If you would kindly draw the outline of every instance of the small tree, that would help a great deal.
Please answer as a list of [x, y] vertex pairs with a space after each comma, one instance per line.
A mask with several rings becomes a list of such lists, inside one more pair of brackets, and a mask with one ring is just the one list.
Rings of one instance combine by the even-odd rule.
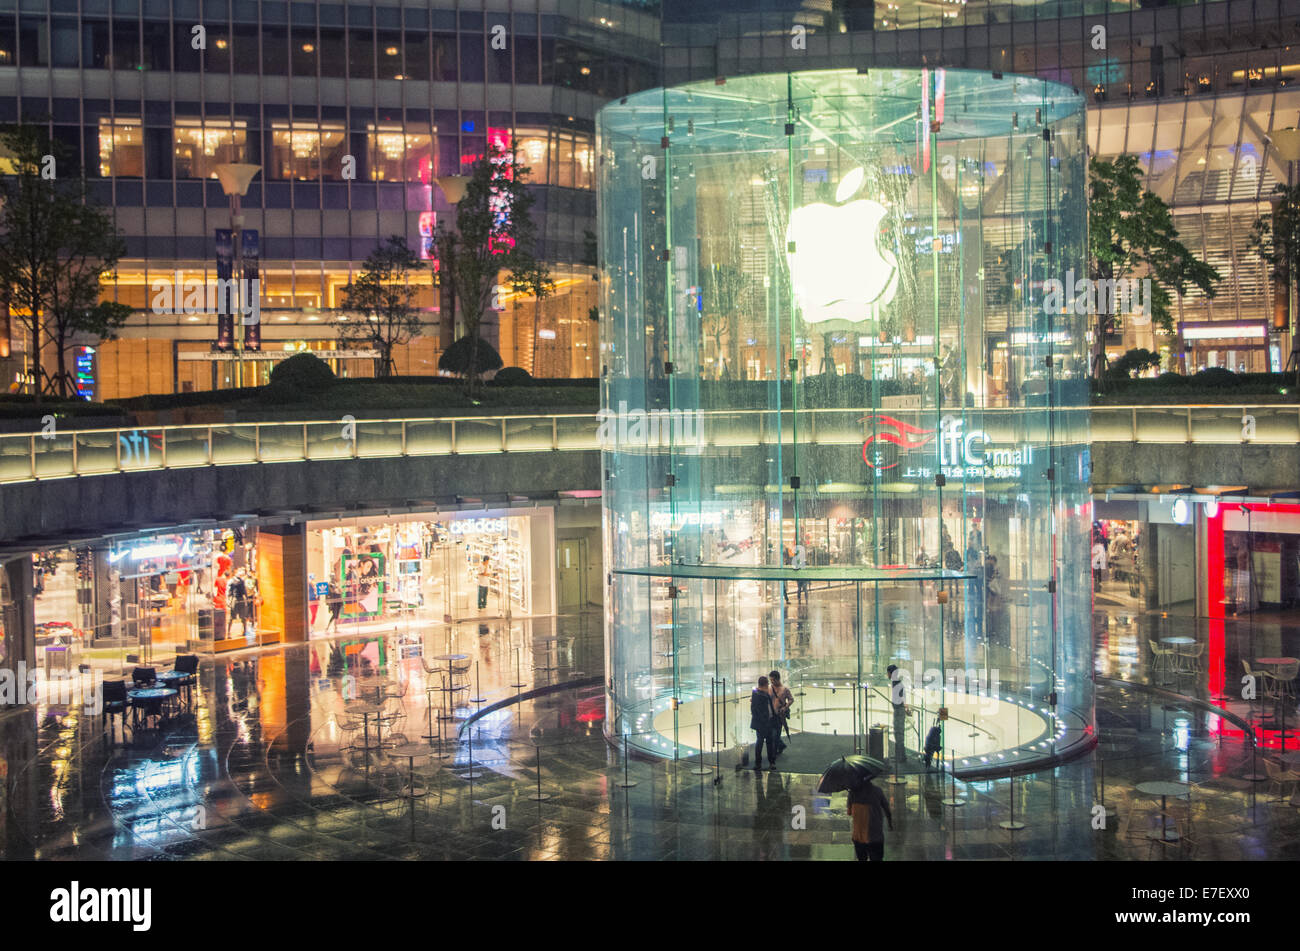
[[376, 361], [376, 377], [385, 378], [395, 375], [394, 348], [408, 343], [422, 332], [423, 326], [418, 309], [414, 306], [415, 290], [410, 281], [411, 274], [423, 267], [402, 236], [393, 235], [375, 248], [363, 263], [362, 270], [355, 280], [344, 288], [343, 307], [352, 314], [350, 319], [339, 319], [333, 322], [340, 340], [367, 344], [381, 352]]
[[[452, 291], [461, 303], [465, 337], [477, 338], [484, 313], [494, 302], [503, 271], [506, 275], [503, 282], [516, 293], [530, 293], [540, 300], [553, 289], [548, 267], [536, 257], [536, 226], [530, 214], [535, 199], [522, 182], [530, 170], [518, 164], [514, 148], [504, 149], [494, 146], [472, 166], [464, 196], [457, 206], [455, 232], [439, 227], [437, 242], [441, 279], [451, 281]], [[472, 394], [480, 374], [476, 362], [479, 348], [470, 348], [471, 363], [466, 372], [467, 391]]]
[[1108, 374], [1115, 379], [1130, 379], [1134, 373], [1140, 374], [1146, 370], [1159, 368], [1161, 360], [1160, 354], [1143, 348], [1129, 349], [1108, 368]]
[[[1112, 161], [1094, 158], [1089, 162], [1089, 254], [1090, 276], [1095, 280], [1127, 280], [1142, 272], [1152, 278], [1151, 315], [1154, 324], [1167, 332], [1172, 331], [1171, 289], [1181, 295], [1194, 286], [1213, 299], [1220, 274], [1180, 242], [1169, 205], [1141, 185], [1141, 169], [1135, 156], [1123, 155]], [[1105, 336], [1113, 326], [1114, 315], [1098, 313], [1094, 327], [1093, 368], [1097, 379], [1105, 378]]]
[[[0, 177], [0, 281], [14, 318], [26, 335], [33, 365], [34, 394], [38, 403], [44, 391], [66, 398], [75, 392], [75, 378], [66, 365], [66, 351], [76, 338], [90, 338], [97, 342], [109, 337], [129, 317], [129, 306], [99, 302], [102, 277], [111, 271], [126, 250], [106, 211], [89, 202], [84, 179], [73, 172], [73, 164], [61, 147], [36, 126], [12, 126], [0, 131], [0, 145], [8, 152], [15, 172]], [[47, 341], [55, 348], [56, 371], [52, 376], [45, 371], [40, 355]]]
[[[1288, 297], [1288, 310], [1291, 291], [1300, 273], [1300, 185], [1290, 186], [1279, 184], [1274, 187], [1273, 209], [1270, 215], [1262, 216], [1255, 221], [1247, 245], [1270, 265], [1270, 275]], [[1300, 360], [1296, 360], [1296, 385], [1300, 387]], [[1293, 352], [1300, 345], [1292, 341]]]

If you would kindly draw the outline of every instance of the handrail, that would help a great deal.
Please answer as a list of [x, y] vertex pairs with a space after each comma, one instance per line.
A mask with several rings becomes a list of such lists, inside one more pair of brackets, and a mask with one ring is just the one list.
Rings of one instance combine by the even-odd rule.
[[[377, 418], [346, 421], [328, 419], [185, 424], [0, 434], [0, 484], [137, 471], [320, 460], [523, 452], [591, 451], [600, 449], [602, 413], [567, 413]], [[1300, 405], [1237, 403], [1063, 408], [1089, 412], [1091, 443], [1215, 444], [1224, 445], [1300, 445]], [[817, 408], [797, 411], [821, 422], [802, 428], [801, 442], [847, 446], [864, 439], [861, 416], [886, 414], [921, 420], [932, 419], [934, 409], [865, 407], [857, 408]], [[698, 447], [758, 445], [763, 438], [771, 411], [762, 409], [714, 409], [698, 411]], [[966, 429], [987, 428], [993, 438], [1035, 441], [1039, 408], [990, 407], [965, 412]], [[668, 432], [649, 437], [649, 445], [668, 446]]]

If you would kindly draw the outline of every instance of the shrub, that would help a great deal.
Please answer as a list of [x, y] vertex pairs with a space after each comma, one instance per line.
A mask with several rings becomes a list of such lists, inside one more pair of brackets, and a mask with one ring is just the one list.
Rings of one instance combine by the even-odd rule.
[[528, 371], [518, 367], [507, 367], [498, 371], [493, 380], [493, 383], [500, 386], [526, 386], [532, 384], [532, 378]]
[[327, 390], [336, 382], [334, 374], [327, 364], [311, 353], [299, 353], [281, 362], [274, 367], [270, 376], [271, 386], [277, 391], [285, 392], [292, 391], [309, 394]]
[[1218, 367], [1213, 367], [1199, 371], [1191, 379], [1194, 384], [1210, 388], [1221, 388], [1238, 386], [1239, 382], [1238, 375], [1224, 368]]
[[1189, 379], [1184, 375], [1174, 372], [1164, 372], [1159, 375], [1155, 381], [1157, 385], [1164, 386], [1184, 386], [1189, 383]]
[[463, 376], [468, 375], [474, 348], [477, 346], [478, 351], [476, 371], [480, 374], [499, 369], [504, 365], [499, 354], [491, 344], [479, 337], [466, 336], [455, 341], [440, 357], [438, 366], [440, 370]]

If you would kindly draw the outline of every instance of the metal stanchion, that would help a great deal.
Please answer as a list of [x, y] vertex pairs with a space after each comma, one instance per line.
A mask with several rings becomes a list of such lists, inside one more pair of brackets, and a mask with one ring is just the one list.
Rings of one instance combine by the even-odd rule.
[[966, 800], [958, 797], [955, 782], [955, 750], [951, 754], [951, 762], [950, 771], [952, 783], [951, 786], [952, 792], [950, 797], [941, 801], [944, 806], [957, 807], [965, 805]]
[[999, 823], [1000, 828], [1010, 831], [1018, 831], [1025, 828], [1025, 823], [1016, 820], [1015, 815], [1015, 795], [1016, 791], [1015, 784], [1015, 777], [1010, 777], [1010, 818]]
[[1250, 782], [1261, 782], [1269, 779], [1266, 773], [1262, 774], [1257, 770], [1257, 755], [1258, 747], [1254, 733], [1254, 726], [1252, 722], [1251, 729], [1251, 744], [1252, 756], [1250, 772], [1243, 775], [1241, 778]]
[[481, 778], [482, 774], [477, 771], [475, 767], [479, 765], [474, 759], [473, 746], [473, 725], [472, 722], [467, 728], [469, 757], [465, 765], [466, 765], [470, 771], [461, 777], [471, 781]]
[[440, 721], [447, 721], [455, 719], [454, 708], [448, 710], [448, 698], [450, 694], [446, 673], [442, 672], [440, 675], [442, 685], [441, 689], [443, 696], [442, 710], [439, 712], [438, 717]]
[[[422, 738], [428, 740], [431, 746], [435, 737], [433, 733], [433, 705], [431, 695], [436, 688], [426, 684], [426, 696], [427, 732]], [[441, 748], [441, 722], [437, 737]]]
[[515, 647], [516, 665], [516, 682], [510, 685], [518, 690], [527, 685], [522, 681], [521, 670], [521, 648]]
[[539, 802], [548, 800], [552, 798], [550, 794], [542, 792], [541, 779], [540, 744], [535, 746], [536, 756], [536, 790], [529, 798], [535, 801]]
[[476, 696], [469, 701], [478, 705], [484, 703], [486, 699], [482, 696], [479, 665], [479, 661], [475, 660], [475, 690]]
[[628, 776], [628, 765], [627, 742], [628, 735], [625, 733], [623, 736], [623, 752], [624, 780], [617, 785], [623, 788], [629, 788], [637, 785], [637, 781], [630, 780]]
[[712, 769], [704, 764], [703, 758], [705, 754], [703, 743], [703, 725], [702, 721], [697, 725], [699, 733], [698, 747], [699, 751], [699, 763], [689, 771], [696, 776], [711, 775]]

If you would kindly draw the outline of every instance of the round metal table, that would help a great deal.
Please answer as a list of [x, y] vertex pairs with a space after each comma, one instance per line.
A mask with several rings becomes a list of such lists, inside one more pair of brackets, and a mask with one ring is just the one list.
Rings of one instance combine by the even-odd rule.
[[1155, 841], [1174, 842], [1179, 841], [1180, 837], [1176, 830], [1169, 830], [1167, 824], [1167, 798], [1171, 796], [1177, 798], [1190, 798], [1190, 789], [1186, 783], [1166, 781], [1152, 781], [1137, 784], [1136, 791], [1146, 796], [1159, 796], [1161, 800], [1161, 808], [1162, 830], [1160, 836], [1150, 835]]

